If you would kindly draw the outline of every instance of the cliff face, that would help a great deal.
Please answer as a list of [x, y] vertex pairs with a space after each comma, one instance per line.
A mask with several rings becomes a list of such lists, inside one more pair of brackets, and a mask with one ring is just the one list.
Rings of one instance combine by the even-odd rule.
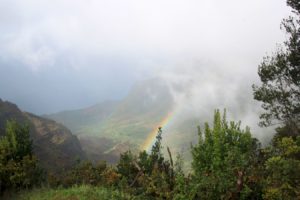
[[39, 159], [42, 166], [46, 169], [50, 171], [55, 172], [72, 167], [78, 159], [84, 160], [86, 158], [85, 154], [81, 148], [79, 141], [67, 128], [60, 124], [59, 124], [52, 120], [42, 118], [33, 114], [24, 112], [19, 109], [15, 104], [9, 102], [5, 102], [0, 99], [0, 136], [4, 135], [5, 131], [5, 125], [7, 120], [15, 120], [22, 124], [27, 123], [30, 128], [30, 135], [33, 142], [34, 152]]

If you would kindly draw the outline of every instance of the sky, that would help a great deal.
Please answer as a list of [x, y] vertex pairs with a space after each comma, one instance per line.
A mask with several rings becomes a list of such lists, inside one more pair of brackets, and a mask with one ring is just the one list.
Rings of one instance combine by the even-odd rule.
[[[89, 106], [107, 99], [123, 99], [130, 89], [138, 81], [160, 76], [169, 83], [178, 104], [185, 113], [196, 109], [200, 112], [207, 112], [206, 107], [226, 107], [252, 113], [257, 112], [258, 106], [252, 100], [251, 84], [258, 82], [257, 68], [263, 57], [275, 51], [277, 47], [285, 38], [284, 32], [280, 30], [280, 21], [291, 13], [284, 0], [231, 0], [225, 1], [217, 0], [75, 0], [0, 0], [0, 98], [16, 103], [21, 109], [38, 114], [43, 114]], [[245, 102], [237, 106], [236, 101]]]

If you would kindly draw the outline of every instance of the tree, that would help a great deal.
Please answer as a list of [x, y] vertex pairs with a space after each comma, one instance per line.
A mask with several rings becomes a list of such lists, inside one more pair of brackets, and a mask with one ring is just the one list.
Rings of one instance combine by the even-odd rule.
[[300, 138], [298, 135], [297, 139], [293, 139], [290, 137], [277, 138], [275, 146], [271, 146], [265, 150], [269, 157], [265, 163], [265, 172], [266, 176], [265, 181], [266, 183], [264, 189], [264, 199], [292, 199], [300, 199], [300, 173], [299, 175], [300, 167], [300, 162], [299, 158], [300, 148]]
[[299, 0], [288, 0], [287, 3], [293, 10], [294, 15], [282, 21], [281, 28], [284, 29], [289, 39], [284, 43], [283, 47], [279, 48], [271, 57], [269, 56], [265, 57], [259, 66], [258, 71], [262, 84], [261, 86], [253, 85], [254, 99], [262, 102], [262, 108], [266, 111], [259, 117], [263, 120], [260, 123], [261, 126], [268, 126], [276, 124], [280, 124], [283, 129], [279, 129], [279, 133], [284, 132], [286, 134], [295, 136], [300, 134], [300, 55], [300, 7]]
[[213, 128], [208, 127], [210, 126], [206, 122], [204, 134], [199, 127], [199, 140], [197, 145], [192, 147], [192, 153], [193, 159], [192, 164], [194, 189], [193, 187], [194, 198], [198, 199], [234, 199], [243, 197], [259, 195], [254, 193], [255, 189], [250, 185], [257, 185], [255, 184], [251, 184], [250, 175], [255, 170], [253, 166], [255, 165], [259, 145], [256, 139], [252, 138], [248, 127], [244, 130], [240, 129], [240, 123], [230, 122], [229, 124], [226, 120], [226, 112], [225, 112], [222, 120], [219, 110], [215, 110]]
[[30, 139], [29, 132], [29, 128], [27, 125], [21, 126], [15, 121], [8, 121], [6, 125], [6, 132], [4, 137], [0, 138], [0, 192], [7, 189], [13, 189], [26, 188], [40, 183], [43, 179], [43, 175], [42, 171], [39, 167], [37, 158], [32, 154], [32, 143]]
[[162, 130], [163, 129], [159, 128], [157, 133], [156, 140], [152, 148], [150, 153], [143, 151], [138, 154], [138, 156], [134, 155], [130, 150], [122, 154], [121, 154], [119, 162], [117, 165], [117, 172], [120, 176], [122, 182], [126, 182], [133, 192], [138, 195], [143, 194], [148, 196], [152, 198], [172, 199], [174, 183], [174, 170], [171, 163], [172, 158], [169, 150], [170, 160], [171, 161], [165, 160], [162, 151], [162, 146], [161, 142], [162, 138]]
[[184, 170], [183, 172], [183, 167], [184, 161], [182, 155], [178, 153], [176, 157], [175, 166], [174, 164], [175, 181], [175, 185], [173, 191], [174, 194], [173, 197], [174, 200], [180, 200], [193, 199], [189, 196], [190, 194], [190, 183], [189, 178], [185, 177]]
[[116, 167], [117, 169], [118, 174], [120, 174], [124, 180], [125, 178], [128, 184], [129, 185], [133, 184], [134, 181], [139, 171], [136, 166], [135, 163], [137, 162], [137, 158], [130, 150], [125, 152], [120, 155], [120, 159]]
[[18, 160], [22, 159], [25, 155], [32, 155], [32, 142], [30, 139], [29, 130], [29, 126], [27, 125], [21, 126], [15, 121], [8, 121], [6, 125], [6, 135], [3, 139], [3, 142], [2, 140], [4, 146], [6, 145], [5, 149], [9, 152], [8, 157], [9, 155], [11, 159]]
[[159, 126], [158, 130], [155, 143], [154, 144], [152, 147], [150, 155], [150, 159], [152, 167], [155, 165], [157, 165], [161, 166], [163, 164], [164, 158], [162, 154], [162, 151], [163, 147], [161, 143], [162, 137], [162, 128], [160, 127]]

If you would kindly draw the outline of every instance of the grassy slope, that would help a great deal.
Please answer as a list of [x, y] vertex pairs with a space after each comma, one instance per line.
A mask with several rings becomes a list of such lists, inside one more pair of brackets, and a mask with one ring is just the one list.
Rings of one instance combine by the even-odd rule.
[[24, 200], [99, 200], [99, 199], [103, 200], [136, 199], [146, 199], [142, 197], [135, 197], [121, 192], [113, 189], [109, 189], [107, 188], [82, 185], [83, 186], [78, 186], [66, 189], [38, 189], [30, 191], [24, 191], [19, 194], [18, 195], [13, 197], [9, 197], [9, 199]]

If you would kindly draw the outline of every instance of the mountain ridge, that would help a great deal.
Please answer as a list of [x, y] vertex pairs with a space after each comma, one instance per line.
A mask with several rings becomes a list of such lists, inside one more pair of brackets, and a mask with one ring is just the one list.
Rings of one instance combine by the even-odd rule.
[[71, 131], [62, 125], [54, 121], [55, 120], [46, 119], [28, 112], [21, 111], [16, 104], [0, 99], [0, 136], [3, 136], [5, 132], [5, 125], [8, 120], [15, 120], [21, 124], [28, 124], [30, 131], [30, 136], [33, 142], [33, 151], [37, 156], [40, 161], [42, 167], [49, 171], [54, 172], [59, 171], [58, 167], [64, 169], [71, 168], [76, 163], [78, 159], [85, 160], [86, 156], [82, 149], [77, 137], [71, 133]]

